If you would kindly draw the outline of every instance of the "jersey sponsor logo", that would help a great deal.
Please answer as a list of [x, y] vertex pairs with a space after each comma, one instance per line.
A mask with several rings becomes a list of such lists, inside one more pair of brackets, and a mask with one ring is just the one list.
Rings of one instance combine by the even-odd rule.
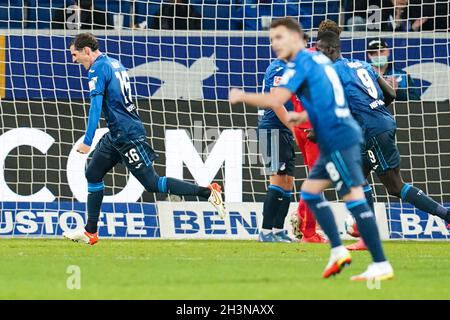
[[136, 106], [133, 104], [129, 105], [126, 109], [128, 112], [132, 112], [132, 111], [136, 110]]
[[98, 77], [94, 77], [90, 80], [92, 81], [89, 81], [89, 90], [92, 91], [96, 89], [96, 84]]
[[295, 75], [296, 71], [293, 69], [289, 69], [287, 70], [286, 70], [281, 79], [279, 85], [286, 85], [293, 76]]
[[384, 101], [379, 99], [380, 100], [376, 100], [370, 103], [369, 105], [371, 109], [375, 109], [380, 106], [384, 106], [385, 104], [385, 102]]
[[114, 62], [111, 63], [112, 67], [115, 69], [119, 69], [121, 67], [119, 62], [114, 61]]
[[154, 78], [162, 80], [162, 84], [160, 88], [153, 93], [152, 98], [177, 99], [185, 99], [196, 100], [203, 99], [203, 81], [214, 75], [218, 69], [215, 60], [214, 54], [209, 57], [202, 57], [196, 60], [193, 64], [189, 66], [173, 61], [153, 61], [142, 64], [128, 71], [129, 78], [146, 77]]
[[94, 69], [90, 69], [89, 72], [90, 73], [94, 73], [96, 71]]
[[143, 164], [142, 162], [140, 163], [137, 165], [136, 165], [135, 169], [139, 169]]
[[277, 72], [283, 69], [285, 67], [279, 67], [274, 71]]
[[352, 62], [349, 62], [347, 63], [348, 67], [356, 69], [363, 67], [363, 66], [360, 62], [356, 61]]
[[279, 86], [280, 83], [282, 79], [282, 76], [275, 76], [274, 79], [273, 86], [275, 87]]

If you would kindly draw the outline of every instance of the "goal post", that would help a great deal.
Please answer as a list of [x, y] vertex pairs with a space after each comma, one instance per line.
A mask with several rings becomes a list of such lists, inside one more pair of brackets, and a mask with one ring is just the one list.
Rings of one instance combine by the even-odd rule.
[[[213, 209], [197, 198], [185, 198], [191, 209], [182, 214], [178, 198], [149, 193], [120, 165], [105, 177], [106, 189], [100, 231], [102, 236], [133, 238], [160, 238], [162, 228], [157, 214], [170, 214], [172, 227], [188, 238], [190, 233], [202, 232], [211, 238], [227, 235], [254, 237], [268, 180], [262, 167], [256, 135], [258, 114], [256, 109], [228, 105], [227, 96], [230, 86], [256, 92], [260, 90], [265, 70], [273, 58], [267, 30], [235, 30], [230, 13], [240, 9], [244, 21], [251, 12], [260, 29], [267, 25], [267, 7], [248, 8], [230, 1], [192, 2], [194, 12], [203, 15], [201, 29], [175, 31], [150, 29], [150, 22], [162, 7], [163, 2], [149, 1], [142, 12], [142, 1], [131, 1], [130, 9], [119, 5], [111, 13], [113, 26], [90, 30], [100, 40], [100, 50], [121, 61], [128, 70], [137, 107], [148, 131], [149, 142], [160, 157], [153, 163], [159, 175], [167, 174], [206, 185], [212, 178], [224, 186], [226, 197], [234, 211], [223, 225], [208, 213]], [[0, 15], [0, 106], [0, 236], [58, 236], [65, 229], [83, 223], [87, 188], [84, 177], [86, 158], [76, 153], [74, 148], [85, 132], [89, 103], [86, 71], [72, 63], [68, 45], [73, 36], [85, 30], [53, 28], [42, 11], [56, 11], [56, 2], [29, 1], [22, 8], [22, 15], [17, 14], [18, 5], [12, 0], [7, 16]], [[306, 30], [314, 44], [318, 17], [339, 19], [344, 27], [342, 38], [343, 56], [366, 60], [369, 40], [383, 38], [386, 42], [397, 70], [407, 72], [413, 80], [405, 89], [415, 88], [420, 99], [394, 102], [391, 109], [398, 123], [397, 139], [402, 158], [402, 173], [405, 181], [417, 186], [436, 200], [450, 206], [450, 74], [448, 45], [450, 37], [449, 32], [391, 32], [379, 30], [357, 30], [343, 25], [358, 11], [346, 12], [343, 3], [335, 10], [334, 1], [311, 0], [310, 28]], [[377, 202], [385, 204], [387, 237], [407, 239], [448, 239], [450, 235], [442, 221], [433, 219], [395, 198], [389, 197], [377, 178], [372, 179]], [[292, 208], [298, 200], [298, 190], [307, 173], [301, 153], [297, 152], [296, 180]], [[308, 11], [288, 1], [284, 6], [285, 13], [305, 21]], [[158, 201], [173, 201], [173, 208], [164, 203], [164, 208], [170, 212], [158, 212]], [[336, 201], [336, 193], [332, 190], [325, 192], [330, 201]], [[105, 132], [103, 119], [95, 141]], [[227, 146], [221, 153], [218, 146]]]

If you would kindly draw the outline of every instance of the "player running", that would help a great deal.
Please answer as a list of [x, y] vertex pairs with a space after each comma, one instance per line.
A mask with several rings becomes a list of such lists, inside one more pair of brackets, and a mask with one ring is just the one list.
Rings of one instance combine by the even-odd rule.
[[[343, 85], [351, 112], [363, 130], [365, 142], [363, 153], [363, 170], [366, 178], [373, 169], [391, 196], [395, 196], [411, 204], [420, 210], [439, 217], [450, 224], [450, 211], [432, 199], [421, 190], [413, 186], [403, 182], [400, 171], [400, 154], [395, 142], [396, 126], [395, 120], [387, 108], [395, 97], [395, 92], [382, 77], [378, 75], [371, 65], [366, 62], [357, 60], [349, 60], [341, 56], [339, 36], [333, 32], [326, 32], [320, 36], [317, 45], [318, 49], [331, 59]], [[367, 249], [362, 239], [356, 243], [347, 247], [353, 250], [362, 250]], [[370, 192], [365, 194], [373, 209], [373, 200], [372, 193]]]
[[88, 182], [88, 198], [87, 203], [88, 219], [85, 228], [64, 232], [63, 236], [74, 241], [86, 243], [92, 245], [98, 242], [98, 236], [97, 227], [103, 196], [104, 185], [103, 178], [116, 164], [122, 161], [148, 192], [170, 193], [177, 195], [190, 195], [197, 196], [207, 199], [218, 211], [222, 219], [226, 214], [220, 186], [216, 183], [212, 183], [208, 187], [204, 187], [174, 178], [158, 176], [153, 166], [153, 161], [158, 157], [146, 140], [147, 132], [138, 114], [136, 106], [133, 104], [131, 87], [126, 70], [120, 62], [100, 52], [97, 39], [91, 33], [83, 33], [76, 36], [70, 45], [70, 49], [73, 62], [81, 63], [88, 72], [90, 99], [90, 108], [87, 128], [83, 143], [78, 146], [77, 151], [83, 154], [89, 153], [102, 110], [109, 130], [101, 139], [95, 149], [85, 174]]
[[237, 89], [231, 89], [229, 99], [232, 104], [241, 102], [255, 106], [274, 108], [284, 105], [294, 93], [300, 96], [306, 111], [299, 113], [289, 113], [288, 119], [297, 124], [305, 121], [309, 118], [315, 131], [320, 150], [320, 157], [302, 186], [302, 195], [329, 239], [331, 247], [331, 255], [322, 277], [327, 278], [340, 272], [344, 266], [352, 263], [349, 251], [343, 246], [332, 211], [323, 194], [324, 190], [333, 184], [345, 202], [348, 209], [354, 216], [361, 234], [368, 246], [374, 262], [360, 275], [350, 278], [354, 280], [366, 280], [370, 279], [383, 280], [393, 278], [393, 269], [385, 257], [373, 213], [364, 196], [362, 185], [364, 181], [361, 159], [361, 143], [363, 142], [361, 130], [348, 109], [341, 83], [329, 59], [320, 53], [311, 53], [304, 50], [303, 32], [297, 21], [289, 18], [282, 18], [272, 22], [270, 30], [270, 40], [277, 57], [290, 61], [278, 87], [265, 94], [246, 93]]

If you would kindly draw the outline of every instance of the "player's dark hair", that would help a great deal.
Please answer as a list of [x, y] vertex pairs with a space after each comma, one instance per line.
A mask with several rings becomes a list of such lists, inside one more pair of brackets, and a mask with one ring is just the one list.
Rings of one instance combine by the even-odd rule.
[[280, 26], [284, 26], [285, 27], [289, 30], [296, 32], [303, 36], [303, 31], [301, 26], [298, 21], [294, 19], [289, 17], [285, 17], [285, 18], [276, 19], [271, 22], [270, 28], [276, 28]]
[[303, 33], [303, 38], [305, 42], [308, 42], [310, 39], [309, 35], [307, 33]]
[[329, 31], [335, 32], [339, 37], [342, 31], [342, 28], [338, 26], [338, 25], [335, 21], [328, 19], [326, 19], [322, 21], [319, 26], [317, 35], [318, 37], [323, 33]]
[[77, 0], [79, 6], [83, 9], [91, 9], [93, 6], [93, 0]]
[[324, 43], [329, 47], [340, 51], [340, 39], [338, 34], [332, 31], [325, 31], [318, 36], [317, 41], [319, 41], [319, 40], [323, 43]]
[[95, 51], [99, 49], [99, 44], [96, 38], [93, 34], [89, 33], [82, 33], [75, 36], [75, 37], [71, 42], [69, 46], [69, 47], [73, 45], [74, 46], [76, 50], [80, 51], [81, 50], [85, 47], [89, 47], [92, 51]]

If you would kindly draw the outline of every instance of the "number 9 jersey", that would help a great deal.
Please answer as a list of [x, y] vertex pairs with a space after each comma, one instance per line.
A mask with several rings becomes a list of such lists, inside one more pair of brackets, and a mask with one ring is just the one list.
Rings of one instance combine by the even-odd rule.
[[119, 142], [146, 136], [146, 131], [135, 106], [132, 101], [132, 93], [129, 78], [125, 68], [118, 60], [111, 58], [104, 54], [97, 58], [88, 71], [90, 99], [97, 95], [103, 95], [103, 99], [102, 110], [113, 141]]
[[280, 82], [280, 87], [284, 87], [299, 97], [307, 113], [316, 134], [319, 147], [322, 153], [328, 153], [338, 150], [342, 150], [354, 145], [360, 145], [363, 141], [360, 127], [352, 116], [346, 102], [344, 91], [339, 78], [330, 60], [324, 54], [317, 52], [309, 52], [303, 48], [287, 65], [287, 68]]
[[349, 107], [353, 116], [361, 127], [366, 141], [375, 136], [386, 131], [396, 129], [396, 124], [395, 120], [385, 105], [383, 93], [378, 83], [378, 75], [371, 65], [364, 61], [354, 60], [349, 60], [345, 58], [339, 58], [334, 63], [335, 69], [339, 76], [345, 91]]

